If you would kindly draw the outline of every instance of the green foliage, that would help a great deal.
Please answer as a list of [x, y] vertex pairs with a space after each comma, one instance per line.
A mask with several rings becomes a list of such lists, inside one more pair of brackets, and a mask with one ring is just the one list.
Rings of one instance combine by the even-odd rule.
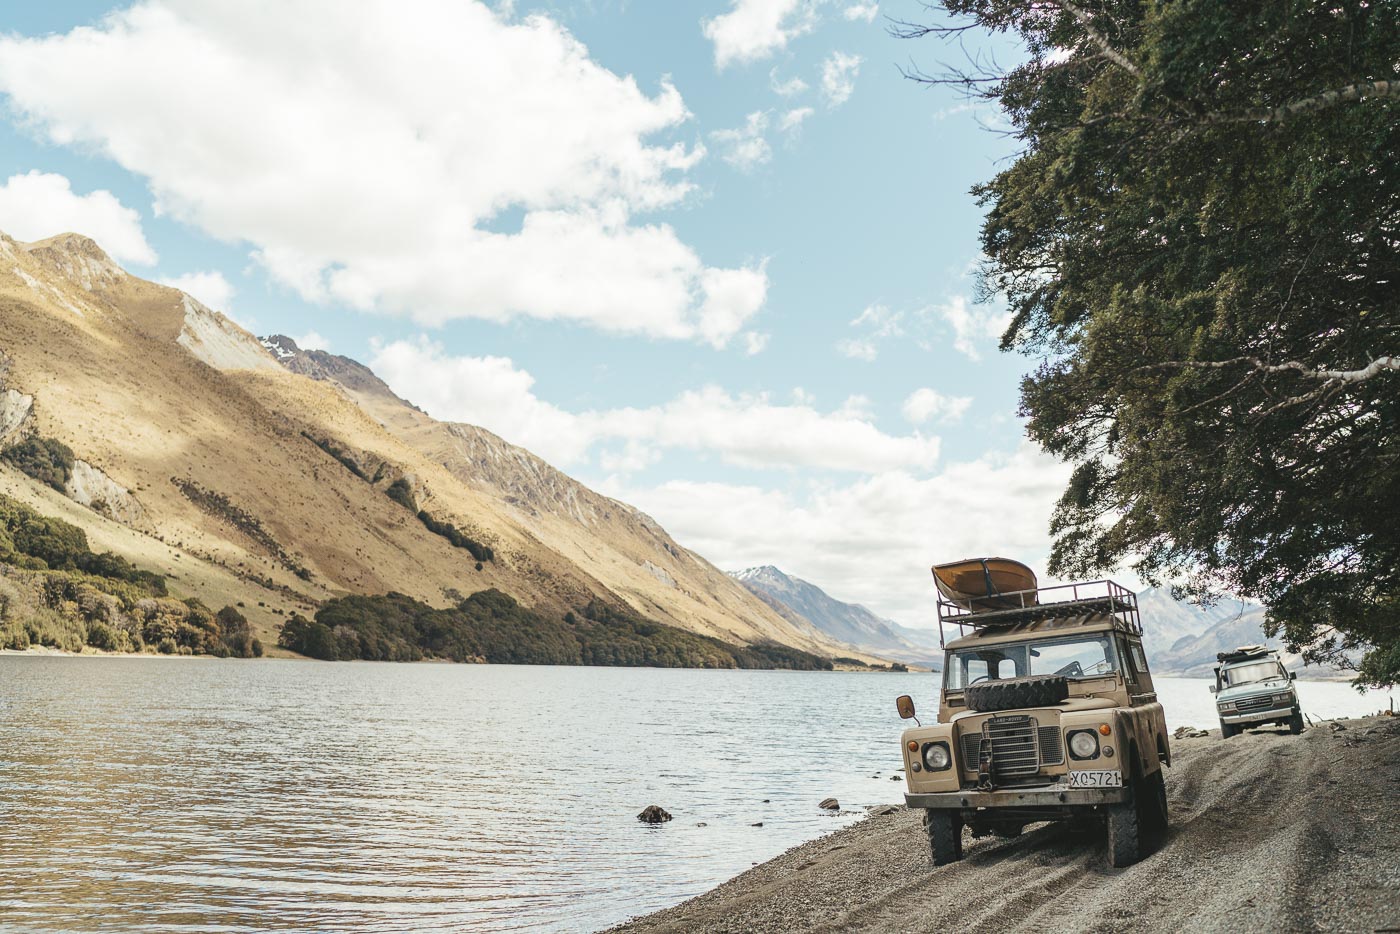
[[171, 481], [191, 503], [211, 517], [230, 524], [302, 580], [312, 579], [311, 572], [303, 566], [276, 540], [255, 515], [233, 503], [227, 496], [218, 491], [209, 489], [194, 481], [172, 476]]
[[503, 592], [492, 589], [473, 594], [452, 608], [436, 609], [397, 592], [379, 596], [350, 596], [331, 601], [319, 610], [314, 621], [294, 614], [282, 627], [278, 645], [305, 655], [328, 660], [356, 659], [405, 661], [433, 658], [462, 662], [483, 661], [492, 663], [677, 667], [831, 669], [831, 662], [778, 644], [739, 647], [646, 620], [598, 601], [560, 620], [525, 608]]
[[[477, 562], [494, 560], [494, 553], [491, 548], [472, 539], [449, 523], [437, 521], [427, 511], [419, 511], [416, 516], [428, 530], [446, 539], [455, 547], [469, 551]], [[482, 570], [479, 563], [476, 570]]]
[[85, 531], [60, 519], [43, 516], [12, 498], [0, 496], [0, 563], [32, 570], [48, 569], [80, 572], [90, 577], [130, 583], [143, 595], [163, 596], [167, 592], [163, 576], [139, 569], [121, 557], [111, 553], [95, 553], [90, 550]]
[[411, 512], [417, 513], [418, 509], [413, 495], [411, 486], [405, 477], [400, 477], [392, 482], [385, 490], [385, 495]]
[[1339, 0], [1335, 3], [1086, 0], [1074, 10], [1014, 0], [946, 0], [944, 7], [1026, 42], [1029, 63], [989, 83], [969, 83], [1005, 109], [1023, 149], [1013, 164], [975, 191], [989, 211], [983, 230], [984, 293], [1006, 296], [1013, 316], [1002, 345], [1041, 356], [1039, 368], [1022, 383], [1022, 407], [1031, 437], [1077, 467], [1053, 518], [1052, 574], [1093, 575], [1128, 560], [1148, 582], [1177, 581], [1190, 593], [1233, 592], [1267, 604], [1269, 628], [1317, 660], [1344, 661], [1344, 650], [1370, 645], [1357, 682], [1388, 685], [1400, 678], [1400, 541], [1394, 522], [1400, 502], [1400, 289], [1400, 106], [1393, 67], [1400, 58], [1400, 7], [1395, 0]]
[[373, 482], [349, 452], [339, 447], [333, 440], [318, 438], [307, 432], [302, 430], [301, 435], [316, 445], [357, 477], [367, 482]]
[[61, 492], [70, 478], [75, 460], [72, 450], [57, 440], [33, 436], [1, 451], [0, 457], [29, 476]]

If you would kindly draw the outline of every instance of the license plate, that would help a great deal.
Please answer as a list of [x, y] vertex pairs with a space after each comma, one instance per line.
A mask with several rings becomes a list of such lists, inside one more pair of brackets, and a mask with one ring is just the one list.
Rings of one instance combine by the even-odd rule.
[[1069, 771], [1069, 784], [1071, 788], [1113, 788], [1122, 787], [1122, 779], [1121, 772], [1117, 770], [1081, 770], [1083, 771]]

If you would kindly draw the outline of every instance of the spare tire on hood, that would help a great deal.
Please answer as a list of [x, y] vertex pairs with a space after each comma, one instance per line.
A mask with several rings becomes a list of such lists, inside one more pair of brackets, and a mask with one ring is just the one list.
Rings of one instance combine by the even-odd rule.
[[965, 700], [970, 710], [985, 712], [1056, 705], [1068, 697], [1068, 681], [1063, 675], [1038, 675], [999, 680], [991, 680], [968, 685], [964, 691]]

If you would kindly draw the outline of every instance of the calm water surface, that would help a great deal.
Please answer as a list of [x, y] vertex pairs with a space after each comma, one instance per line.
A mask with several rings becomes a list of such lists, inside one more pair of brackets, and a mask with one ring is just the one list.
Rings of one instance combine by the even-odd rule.
[[[712, 671], [0, 656], [0, 928], [24, 931], [229, 930], [589, 930], [676, 903], [792, 846], [856, 820], [863, 806], [901, 800], [894, 696], [910, 692], [930, 715], [936, 710], [936, 675]], [[1358, 695], [1342, 684], [1298, 683], [1306, 710], [1316, 716], [1360, 715], [1386, 706], [1387, 694]], [[1216, 723], [1205, 681], [1158, 679], [1170, 725]], [[676, 820], [653, 828], [634, 820], [652, 802], [668, 808]], [[830, 795], [851, 813], [829, 817], [815, 805]]]

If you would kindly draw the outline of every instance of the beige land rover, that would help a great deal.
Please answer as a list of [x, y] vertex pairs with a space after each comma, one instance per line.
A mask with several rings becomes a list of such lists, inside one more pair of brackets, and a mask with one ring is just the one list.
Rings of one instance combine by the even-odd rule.
[[[976, 835], [1016, 835], [1030, 822], [1085, 819], [1107, 825], [1109, 863], [1117, 868], [1137, 861], [1148, 837], [1165, 830], [1168, 814], [1162, 766], [1170, 764], [1171, 754], [1162, 705], [1158, 702], [1142, 644], [1142, 628], [1135, 594], [1109, 580], [999, 594], [984, 607], [977, 600], [939, 601], [940, 628], [957, 626], [959, 637], [945, 643], [943, 682], [937, 723], [905, 730], [901, 742], [907, 782], [906, 804], [923, 810], [935, 866], [961, 859], [964, 828]], [[906, 695], [897, 701], [901, 717], [915, 718], [914, 702]]]

